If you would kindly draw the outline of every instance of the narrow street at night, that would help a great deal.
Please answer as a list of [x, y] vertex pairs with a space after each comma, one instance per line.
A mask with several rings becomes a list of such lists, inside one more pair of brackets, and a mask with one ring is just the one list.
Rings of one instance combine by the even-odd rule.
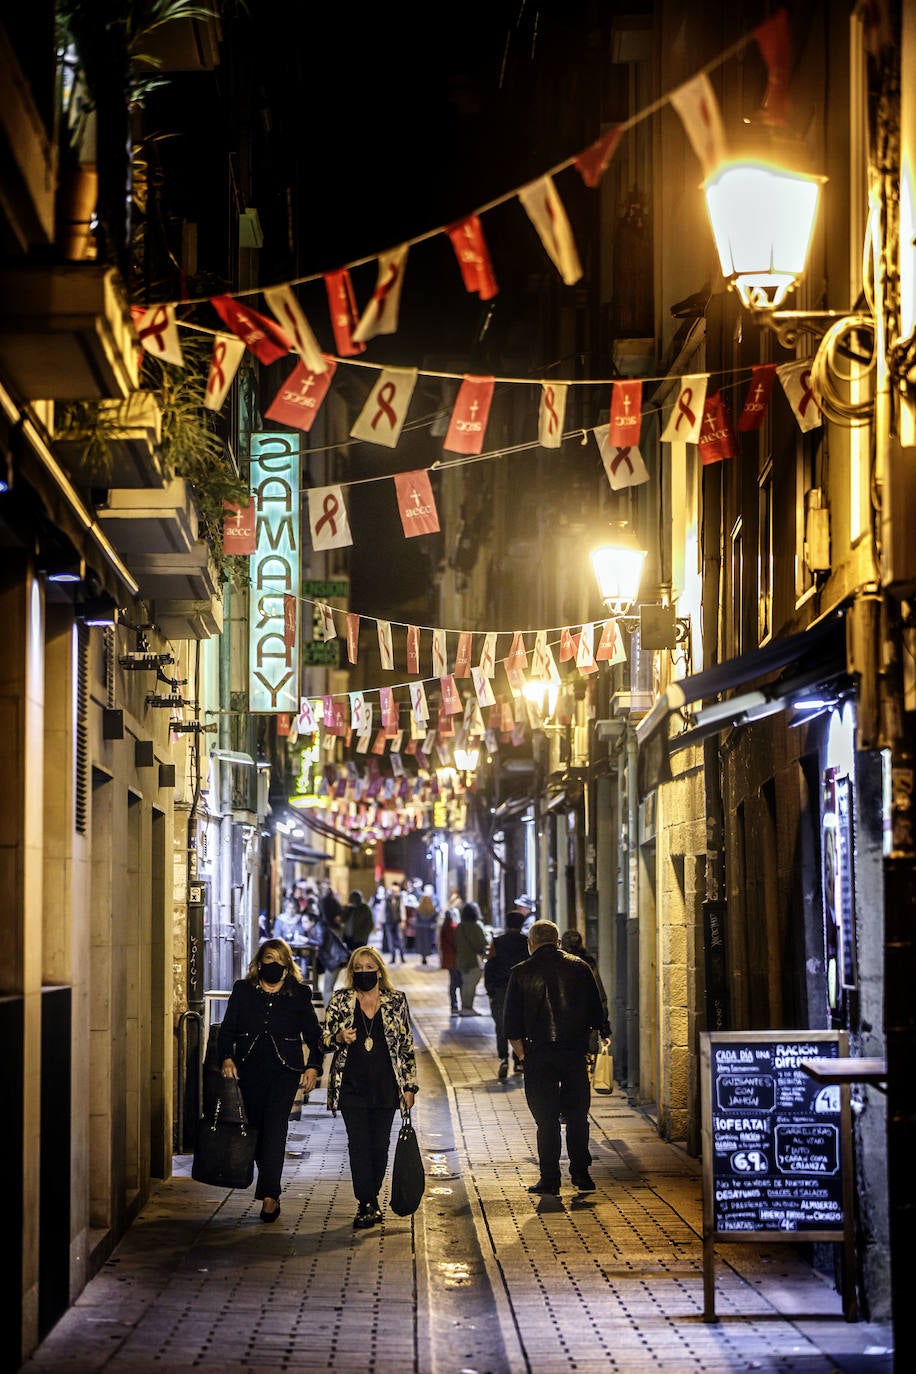
[[125, 1240], [22, 1370], [78, 1373], [149, 1374], [156, 1370], [370, 1371], [374, 1374], [636, 1374], [654, 1370], [677, 1374], [754, 1370], [769, 1374], [886, 1374], [892, 1367], [890, 1326], [844, 1322], [839, 1295], [789, 1244], [718, 1246], [715, 1268], [717, 1323], [703, 1322], [701, 1167], [676, 1145], [662, 1142], [648, 1117], [628, 1106], [618, 1084], [613, 1095], [592, 1097], [591, 1132], [595, 1194], [578, 1194], [564, 1175], [561, 1197], [531, 1198], [526, 1187], [535, 1177], [534, 1131], [520, 1076], [498, 1081], [492, 1020], [482, 991], [476, 1000], [477, 1017], [449, 1017], [445, 973], [410, 956], [393, 979], [409, 996], [417, 1037], [421, 1091], [413, 1114], [427, 1169], [426, 1195], [413, 1219], [386, 1214], [384, 1225], [356, 1235], [343, 1122], [328, 1115], [320, 1088], [291, 1125], [281, 1218], [276, 1228], [260, 1226], [252, 1190], [225, 1192], [190, 1180], [190, 1157], [176, 1157], [174, 1177], [158, 1186]]

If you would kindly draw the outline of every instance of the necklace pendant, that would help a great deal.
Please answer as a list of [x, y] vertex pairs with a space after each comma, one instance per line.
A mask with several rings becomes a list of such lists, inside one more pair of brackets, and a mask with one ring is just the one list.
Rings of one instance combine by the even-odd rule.
[[364, 1048], [367, 1052], [371, 1052], [373, 1045], [373, 1039], [371, 1035], [367, 1035], [364, 1041]]

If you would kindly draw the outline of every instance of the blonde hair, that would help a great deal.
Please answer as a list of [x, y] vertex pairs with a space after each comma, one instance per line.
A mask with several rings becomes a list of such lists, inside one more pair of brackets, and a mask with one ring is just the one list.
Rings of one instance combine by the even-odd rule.
[[351, 954], [345, 969], [346, 987], [351, 990], [354, 988], [353, 977], [355, 960], [366, 955], [370, 956], [379, 974], [379, 987], [383, 990], [390, 992], [396, 990], [390, 980], [385, 963], [378, 950], [371, 946], [365, 945], [354, 950]]
[[550, 944], [558, 945], [560, 936], [558, 926], [552, 921], [545, 919], [539, 919], [533, 923], [528, 932], [528, 939], [532, 948]]
[[280, 956], [279, 962], [283, 965], [292, 980], [300, 983], [304, 981], [291, 949], [287, 942], [280, 938], [270, 938], [262, 943], [248, 966], [247, 980], [255, 985], [259, 984], [259, 965], [265, 952], [272, 951]]

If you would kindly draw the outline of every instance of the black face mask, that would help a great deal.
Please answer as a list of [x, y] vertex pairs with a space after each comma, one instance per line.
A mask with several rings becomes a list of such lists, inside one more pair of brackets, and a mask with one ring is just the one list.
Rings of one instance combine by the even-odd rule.
[[272, 985], [275, 985], [282, 981], [286, 970], [282, 964], [264, 962], [259, 965], [259, 977], [262, 982]]
[[359, 971], [353, 973], [353, 985], [356, 990], [366, 992], [370, 991], [377, 985], [379, 976], [377, 971]]

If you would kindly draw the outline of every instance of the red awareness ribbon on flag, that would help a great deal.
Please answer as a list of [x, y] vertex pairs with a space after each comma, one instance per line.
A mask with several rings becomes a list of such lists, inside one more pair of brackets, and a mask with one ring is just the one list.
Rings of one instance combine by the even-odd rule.
[[339, 513], [339, 502], [337, 497], [332, 491], [325, 495], [323, 502], [323, 514], [316, 523], [315, 530], [316, 537], [326, 523], [330, 523], [332, 537], [337, 535], [337, 526], [334, 517]]
[[371, 422], [371, 428], [376, 428], [383, 414], [387, 417], [392, 429], [396, 428], [397, 422], [397, 416], [391, 404], [397, 392], [396, 384], [390, 380], [380, 386], [377, 398], [378, 408]]
[[142, 344], [146, 339], [153, 338], [160, 353], [165, 351], [165, 345], [163, 339], [168, 330], [170, 321], [167, 306], [161, 305], [156, 308], [149, 323], [138, 331], [138, 337]]
[[555, 407], [556, 394], [552, 386], [546, 385], [544, 389], [544, 405], [545, 411], [548, 417], [547, 426], [547, 432], [552, 435], [557, 429], [559, 425], [559, 419]]
[[695, 414], [690, 408], [690, 404], [693, 398], [693, 388], [688, 386], [683, 389], [678, 398], [678, 407], [679, 413], [675, 425], [676, 432], [683, 418], [687, 419], [691, 427], [695, 426], [696, 420]]
[[226, 380], [222, 368], [226, 353], [227, 347], [225, 340], [217, 339], [214, 344], [207, 390], [207, 394], [215, 394], [226, 387]]
[[611, 464], [611, 473], [616, 476], [617, 470], [621, 463], [625, 463], [631, 476], [634, 475], [635, 469], [632, 461], [629, 456], [631, 451], [632, 446], [618, 448], [617, 453]]
[[816, 408], [820, 409], [811, 384], [811, 370], [809, 369], [801, 373], [800, 378], [800, 383], [802, 390], [802, 395], [799, 402], [798, 411], [800, 417], [804, 417], [809, 403], [813, 401]]

